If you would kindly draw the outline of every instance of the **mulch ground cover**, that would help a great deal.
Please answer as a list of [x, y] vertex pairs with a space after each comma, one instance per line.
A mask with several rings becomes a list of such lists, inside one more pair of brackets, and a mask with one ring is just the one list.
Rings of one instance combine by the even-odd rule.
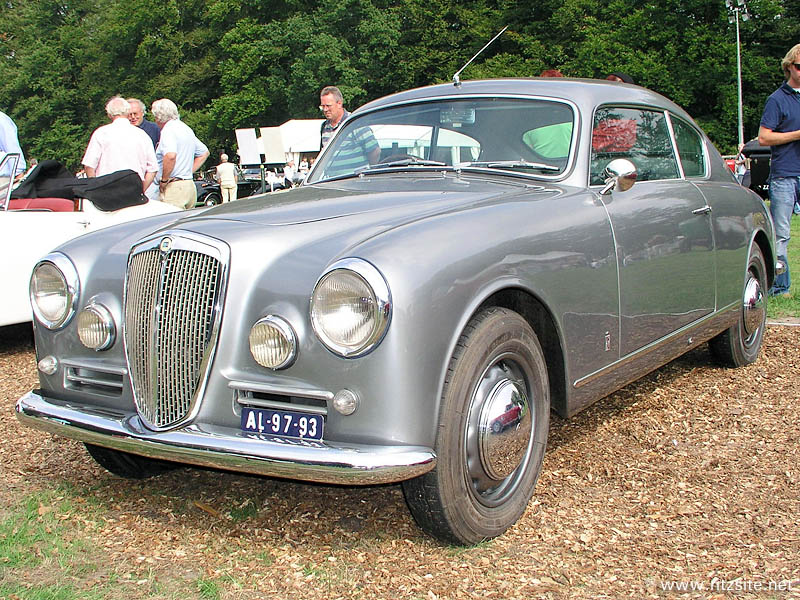
[[[770, 326], [759, 361], [741, 370], [716, 367], [704, 346], [601, 401], [568, 421], [552, 417], [547, 453], [535, 494], [522, 520], [502, 537], [470, 548], [444, 547], [426, 536], [413, 524], [398, 485], [364, 488], [311, 485], [197, 469], [180, 469], [143, 482], [115, 478], [94, 463], [80, 444], [19, 426], [12, 410], [17, 398], [36, 385], [35, 361], [29, 327], [0, 328], [0, 517], [11, 514], [25, 497], [56, 497], [38, 507], [41, 519], [55, 517], [65, 544], [80, 542], [88, 555], [82, 569], [70, 571], [51, 558], [29, 568], [0, 566], [0, 582], [34, 586], [49, 579], [81, 589], [113, 585], [121, 598], [409, 598], [430, 600], [468, 598], [800, 598], [800, 517], [798, 405], [800, 386], [800, 327]], [[67, 495], [69, 510], [57, 501]]]

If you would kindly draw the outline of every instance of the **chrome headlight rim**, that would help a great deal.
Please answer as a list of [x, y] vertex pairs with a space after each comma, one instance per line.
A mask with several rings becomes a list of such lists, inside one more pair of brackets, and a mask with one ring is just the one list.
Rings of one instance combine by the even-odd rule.
[[[116, 340], [117, 327], [111, 311], [107, 307], [100, 303], [96, 302], [90, 302], [78, 315], [78, 336], [82, 344], [88, 348], [99, 352], [110, 348]], [[95, 346], [88, 344], [81, 334], [83, 330], [80, 324], [80, 318], [83, 313], [91, 313], [97, 317], [105, 333], [104, 339], [101, 344]]]
[[[315, 284], [310, 303], [310, 318], [312, 327], [317, 337], [327, 349], [335, 354], [345, 358], [359, 358], [371, 352], [381, 343], [387, 332], [391, 321], [392, 307], [392, 301], [390, 289], [382, 273], [372, 263], [360, 258], [349, 257], [337, 261], [328, 267]], [[340, 271], [345, 271], [358, 276], [370, 290], [374, 308], [372, 315], [374, 322], [371, 334], [358, 345], [348, 345], [342, 344], [330, 337], [317, 317], [315, 309], [317, 293], [322, 283]]]
[[[281, 316], [270, 314], [257, 320], [251, 328], [248, 338], [249, 347], [251, 355], [256, 362], [262, 366], [276, 371], [288, 368], [295, 362], [298, 354], [298, 342], [296, 333], [290, 323]], [[253, 350], [253, 342], [252, 338], [253, 332], [259, 325], [267, 325], [275, 328], [287, 342], [289, 346], [289, 352], [285, 359], [278, 364], [274, 365], [265, 364], [259, 360]]]
[[[77, 270], [73, 263], [64, 253], [55, 252], [47, 255], [37, 263], [33, 270], [29, 286], [29, 296], [34, 315], [37, 321], [50, 330], [60, 330], [70, 323], [77, 311], [80, 292], [80, 283]], [[35, 298], [33, 284], [38, 269], [45, 264], [49, 264], [59, 271], [64, 282], [66, 302], [66, 309], [61, 317], [57, 319], [51, 319], [45, 316]]]

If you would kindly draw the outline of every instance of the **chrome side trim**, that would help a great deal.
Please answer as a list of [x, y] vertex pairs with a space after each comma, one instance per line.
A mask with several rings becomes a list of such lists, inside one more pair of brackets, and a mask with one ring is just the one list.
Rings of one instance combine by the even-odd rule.
[[[714, 336], [713, 332], [709, 335], [709, 325], [714, 324], [714, 331], [718, 332], [716, 324], [728, 314], [737, 315], [741, 308], [741, 302], [735, 302], [721, 310], [710, 314], [690, 324], [623, 357], [611, 364], [576, 380], [572, 383], [574, 388], [580, 388], [619, 369], [623, 369], [633, 361], [639, 360], [673, 342], [682, 337], [686, 337], [686, 348], [699, 345]], [[665, 364], [660, 358], [653, 362], [653, 369]]]
[[436, 457], [433, 449], [420, 446], [383, 446], [271, 440], [245, 433], [237, 429], [200, 427], [193, 425], [177, 430], [154, 432], [143, 427], [136, 414], [51, 401], [36, 391], [30, 392], [18, 400], [14, 410], [18, 420], [25, 425], [58, 435], [84, 442], [148, 457], [239, 472], [329, 484], [366, 485], [393, 483], [422, 475], [435, 467]]

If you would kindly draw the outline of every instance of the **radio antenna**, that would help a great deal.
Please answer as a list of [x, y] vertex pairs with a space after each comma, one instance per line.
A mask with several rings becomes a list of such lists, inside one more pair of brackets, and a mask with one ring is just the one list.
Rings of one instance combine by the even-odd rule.
[[460, 87], [461, 85], [460, 75], [464, 69], [468, 66], [490, 45], [501, 35], [505, 32], [508, 27], [507, 25], [497, 34], [482, 48], [478, 52], [459, 70], [453, 75], [453, 82], [456, 87]]

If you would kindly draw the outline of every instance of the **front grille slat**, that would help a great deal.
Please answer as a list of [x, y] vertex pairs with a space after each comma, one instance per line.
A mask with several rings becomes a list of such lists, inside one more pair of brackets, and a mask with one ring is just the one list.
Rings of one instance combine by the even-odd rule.
[[137, 409], [147, 424], [155, 428], [167, 428], [180, 423], [192, 414], [208, 360], [213, 333], [218, 325], [219, 315], [216, 307], [220, 304], [223, 264], [219, 258], [204, 252], [205, 246], [196, 243], [197, 249], [174, 249], [163, 253], [155, 243], [135, 251], [130, 260], [126, 285], [125, 322], [126, 350]]

